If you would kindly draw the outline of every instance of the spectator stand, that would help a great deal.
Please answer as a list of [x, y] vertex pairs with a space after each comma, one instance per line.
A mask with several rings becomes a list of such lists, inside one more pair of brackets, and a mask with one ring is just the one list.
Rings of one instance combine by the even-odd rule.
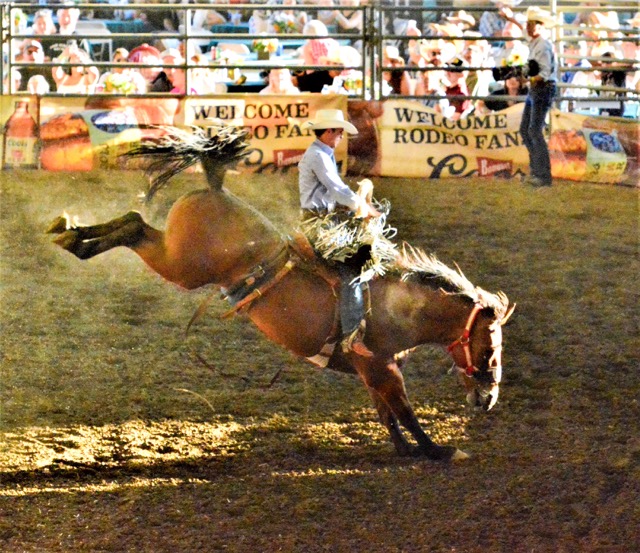
[[[211, 68], [227, 85], [229, 91], [254, 92], [264, 84], [263, 73], [274, 67], [286, 66], [307, 72], [317, 70], [345, 71], [345, 65], [302, 65], [298, 54], [302, 45], [313, 36], [268, 26], [259, 36], [252, 27], [254, 13], [259, 11], [264, 21], [269, 22], [284, 6], [271, 1], [246, 4], [125, 4], [108, 4], [104, 2], [76, 4], [83, 14], [73, 35], [56, 35], [63, 42], [73, 40], [84, 42], [93, 59], [91, 63], [102, 73], [112, 67], [110, 54], [120, 47], [131, 49], [144, 43], [155, 44], [161, 51], [171, 47], [181, 47], [185, 61], [180, 67], [186, 71], [188, 81], [191, 70], [197, 68], [193, 59], [200, 51], [210, 59]], [[416, 94], [416, 79], [427, 72], [448, 70], [465, 42], [487, 42], [493, 45], [502, 41], [499, 36], [484, 36], [478, 32], [480, 20], [484, 12], [498, 12], [497, 4], [464, 2], [464, 18], [460, 13], [458, 2], [375, 0], [364, 6], [331, 6], [331, 10], [344, 11], [361, 10], [364, 28], [358, 33], [339, 33], [330, 25], [328, 36], [343, 45], [356, 43], [362, 62], [351, 70], [360, 71], [363, 77], [349, 96], [378, 100], [386, 95], [384, 74], [399, 68], [383, 65], [383, 49], [389, 45], [396, 46], [412, 76], [413, 89], [410, 94], [399, 96], [427, 102], [441, 99], [440, 95]], [[626, 86], [583, 85], [561, 82], [556, 103], [561, 109], [603, 113], [606, 108], [620, 104], [619, 97], [625, 97], [624, 116], [637, 117], [639, 85], [638, 27], [637, 0], [614, 0], [589, 2], [587, 6], [577, 0], [552, 0], [546, 7], [557, 14], [559, 25], [551, 31], [559, 57], [561, 75], [583, 72], [599, 75], [604, 71], [623, 71], [627, 72]], [[48, 8], [55, 12], [61, 5], [25, 3], [1, 4], [3, 22], [9, 22], [9, 27], [3, 30], [3, 77], [35, 64], [15, 60], [16, 48], [27, 38], [38, 38], [28, 33], [28, 22], [38, 10]], [[421, 40], [442, 41], [450, 53], [436, 66], [425, 63], [412, 63], [407, 54], [418, 54]], [[585, 59], [592, 67], [575, 67], [564, 53], [567, 44], [576, 43], [584, 39], [592, 46], [603, 42], [613, 47], [613, 61], [606, 51], [591, 49]], [[195, 27], [193, 15], [199, 10], [214, 10], [225, 15], [227, 22]], [[280, 45], [270, 59], [259, 59], [254, 44], [258, 35], [261, 40], [277, 39]], [[310, 20], [327, 7], [314, 4], [286, 5], [291, 12], [305, 12]], [[219, 45], [242, 44], [250, 51], [244, 54], [219, 56]], [[515, 15], [521, 17], [529, 5], [542, 5], [532, 0], [525, 0], [512, 8]], [[468, 15], [476, 21], [466, 30], [455, 26], [454, 21], [468, 19]], [[50, 72], [53, 67], [66, 65], [48, 60], [36, 65]], [[589, 16], [600, 11], [610, 18], [600, 24], [596, 18], [590, 23]], [[470, 72], [487, 71], [487, 67], [468, 64], [463, 68]], [[484, 100], [485, 95], [452, 97], [458, 99]], [[3, 78], [0, 92], [5, 94], [13, 92]], [[27, 25], [15, 23], [18, 12], [26, 16]], [[170, 21], [152, 26], [151, 21], [161, 21], [169, 11]], [[609, 28], [614, 14], [619, 22], [616, 29]], [[409, 24], [414, 21], [414, 33], [404, 34]], [[121, 64], [120, 67], [143, 68], [140, 64]], [[576, 98], [575, 90], [586, 89], [586, 93]], [[593, 33], [606, 33], [606, 38]], [[92, 13], [100, 18], [88, 18]], [[410, 43], [413, 51], [407, 52]]]
[[[193, 15], [197, 10], [204, 9], [225, 12], [230, 9], [230, 4], [171, 4], [171, 11], [178, 14], [176, 20], [183, 22], [174, 30], [161, 30], [150, 28], [148, 20], [159, 18], [141, 17], [154, 12], [167, 12], [168, 4], [127, 4], [127, 11], [136, 15], [136, 19], [126, 20], [118, 19], [115, 14], [122, 11], [123, 5], [107, 5], [103, 3], [75, 4], [86, 15], [99, 9], [101, 19], [81, 19], [74, 35], [56, 35], [62, 42], [76, 40], [85, 45], [93, 58], [93, 64], [102, 72], [109, 70], [111, 54], [118, 48], [124, 47], [130, 50], [144, 43], [155, 45], [161, 51], [173, 47], [182, 49], [186, 61], [182, 67], [187, 73], [187, 80], [193, 66], [191, 60], [195, 54], [203, 53], [211, 59], [212, 68], [225, 74], [225, 81], [233, 91], [254, 92], [258, 86], [265, 86], [264, 78], [259, 75], [272, 68], [284, 65], [295, 66], [301, 71], [326, 70], [343, 71], [345, 66], [313, 65], [301, 65], [298, 59], [298, 50], [313, 36], [274, 27], [258, 36], [260, 40], [277, 40], [281, 45], [269, 60], [258, 60], [254, 47], [257, 35], [249, 31], [249, 17], [256, 9], [256, 4], [234, 4], [228, 22], [208, 27], [195, 28], [192, 24]], [[15, 61], [15, 53], [10, 45], [32, 37], [26, 29], [10, 28], [5, 34], [2, 49], [6, 51], [7, 71], [28, 67], [28, 63]], [[364, 50], [368, 48], [369, 41], [365, 39], [365, 33], [341, 33], [333, 32], [328, 35], [340, 44], [346, 45], [359, 40], [362, 45], [362, 64], [355, 69], [364, 74], [368, 65]], [[35, 11], [48, 7], [54, 9], [60, 5], [35, 5], [31, 3], [16, 3], [9, 5], [2, 4], [2, 9], [6, 14], [6, 20], [18, 10], [32, 18]], [[218, 45], [235, 44], [244, 44], [250, 52], [234, 56], [220, 55]], [[261, 11], [274, 14], [283, 10], [283, 5], [267, 4], [259, 6]], [[312, 17], [317, 10], [307, 5], [299, 6], [286, 6], [289, 11], [306, 11]], [[336, 10], [360, 10], [366, 23], [370, 9], [365, 7], [347, 7], [335, 6]], [[69, 67], [69, 65], [48, 60], [38, 66], [49, 71], [55, 66]], [[359, 89], [348, 90], [349, 95], [364, 97], [365, 92], [362, 84]], [[120, 67], [143, 68], [138, 64], [125, 64]], [[2, 94], [14, 91], [5, 90], [3, 82]], [[112, 18], [105, 18], [109, 13], [113, 14]], [[187, 82], [186, 91], [191, 90]]]
[[[622, 0], [581, 2], [577, 0], [564, 0], [555, 6], [559, 23], [553, 31], [559, 59], [560, 93], [558, 105], [561, 110], [593, 115], [604, 115], [613, 114], [636, 119], [639, 115], [640, 97], [640, 82], [637, 77], [640, 72], [640, 13], [637, 1]], [[616, 79], [606, 78], [616, 73]]]

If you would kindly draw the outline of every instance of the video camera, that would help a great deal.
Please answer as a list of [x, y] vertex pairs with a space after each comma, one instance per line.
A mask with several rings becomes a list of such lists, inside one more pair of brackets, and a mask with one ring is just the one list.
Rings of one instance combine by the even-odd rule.
[[504, 66], [492, 68], [492, 75], [495, 81], [503, 81], [510, 78], [516, 77], [521, 77], [526, 78], [535, 76], [539, 74], [540, 70], [539, 64], [534, 60], [530, 60], [524, 65]]

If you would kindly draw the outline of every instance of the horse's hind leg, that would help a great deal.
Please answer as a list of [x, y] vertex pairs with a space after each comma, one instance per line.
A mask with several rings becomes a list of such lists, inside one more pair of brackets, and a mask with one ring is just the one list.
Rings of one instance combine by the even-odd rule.
[[123, 216], [112, 220], [106, 223], [89, 226], [71, 226], [65, 216], [56, 218], [47, 231], [48, 233], [59, 234], [53, 241], [58, 245], [81, 259], [88, 259], [118, 246], [133, 247], [143, 239], [147, 230], [153, 230], [143, 220], [138, 212], [132, 211]]

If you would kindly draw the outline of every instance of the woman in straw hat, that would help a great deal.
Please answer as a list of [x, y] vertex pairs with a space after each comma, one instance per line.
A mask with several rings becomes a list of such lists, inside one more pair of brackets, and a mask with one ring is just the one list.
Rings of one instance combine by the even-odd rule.
[[[316, 250], [318, 250], [318, 233], [324, 227], [343, 224], [347, 213], [347, 219], [352, 220], [355, 214], [363, 218], [380, 218], [382, 214], [370, 203], [370, 198], [356, 194], [342, 180], [339, 174], [334, 155], [334, 151], [342, 139], [344, 132], [354, 136], [358, 132], [355, 126], [345, 120], [342, 110], [332, 109], [318, 110], [314, 119], [306, 122], [302, 127], [311, 129], [317, 138], [306, 151], [299, 164], [299, 193], [305, 232]], [[364, 330], [364, 306], [362, 286], [360, 278], [363, 265], [370, 259], [368, 246], [360, 247], [355, 243], [353, 250], [346, 255], [331, 258], [341, 277], [340, 310], [343, 349], [367, 357], [372, 355], [362, 341]]]
[[543, 133], [546, 115], [550, 109], [556, 92], [557, 72], [557, 62], [551, 41], [546, 38], [546, 29], [555, 25], [555, 20], [550, 12], [536, 7], [530, 7], [527, 11], [527, 19], [526, 30], [531, 39], [529, 46], [528, 69], [530, 86], [525, 105], [520, 126], [520, 132], [524, 143], [529, 153], [530, 161], [530, 175], [527, 180], [527, 184], [534, 186], [551, 186], [552, 181], [549, 151]]

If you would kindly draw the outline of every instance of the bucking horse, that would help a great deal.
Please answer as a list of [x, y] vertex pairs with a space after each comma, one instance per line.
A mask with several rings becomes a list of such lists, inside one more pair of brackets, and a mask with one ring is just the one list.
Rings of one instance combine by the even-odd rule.
[[[220, 287], [232, 306], [232, 311], [244, 313], [266, 337], [296, 355], [332, 369], [359, 375], [399, 455], [421, 455], [433, 460], [459, 460], [468, 456], [454, 446], [436, 444], [423, 430], [407, 396], [401, 369], [411, 351], [424, 343], [447, 347], [469, 403], [488, 411], [497, 403], [501, 378], [502, 329], [513, 310], [505, 293], [490, 293], [468, 281], [459, 269], [453, 270], [422, 250], [405, 245], [394, 266], [384, 276], [373, 279], [368, 285], [370, 308], [367, 313], [365, 343], [374, 355], [364, 358], [336, 347], [338, 277], [336, 271], [307, 253], [258, 211], [223, 188], [224, 174], [248, 153], [247, 132], [220, 124], [206, 131], [168, 128], [164, 137], [138, 145], [126, 155], [145, 156], [150, 183], [146, 197], [151, 198], [173, 176], [200, 162], [209, 187], [188, 193], [175, 202], [168, 213], [164, 232], [147, 225], [139, 212], [133, 211], [103, 224], [87, 226], [75, 225], [67, 215], [56, 218], [47, 232], [56, 234], [54, 242], [83, 261], [118, 247], [128, 247], [164, 279], [190, 290], [212, 284]], [[403, 428], [414, 438], [411, 442]]]

